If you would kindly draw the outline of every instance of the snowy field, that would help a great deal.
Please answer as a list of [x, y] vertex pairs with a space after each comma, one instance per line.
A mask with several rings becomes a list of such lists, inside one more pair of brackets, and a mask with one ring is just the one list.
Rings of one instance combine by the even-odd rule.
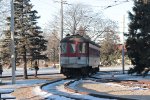
[[[114, 67], [101, 67], [100, 70], [103, 71], [120, 71], [119, 75], [118, 73], [114, 74], [116, 73], [111, 74], [113, 73], [106, 74], [104, 73], [103, 75], [103, 72], [99, 72], [99, 73], [95, 75], [95, 77], [102, 78], [114, 78], [122, 80], [145, 80], [150, 81], [150, 77], [148, 76], [143, 78], [142, 76], [137, 76], [133, 75], [133, 76], [126, 74], [122, 74], [122, 68], [121, 66], [118, 66]], [[13, 90], [14, 90], [21, 87], [30, 86], [40, 84], [46, 83], [49, 81], [45, 80], [32, 79], [30, 80], [16, 80], [16, 84], [11, 84], [11, 80], [2, 80], [2, 83], [5, 83], [5, 85], [0, 85], [0, 89], [4, 88], [10, 90], [8, 89]], [[36, 95], [39, 95], [46, 98], [56, 100], [72, 100], [72, 99], [58, 95], [56, 94], [62, 93], [66, 92], [62, 86], [60, 86], [54, 89], [58, 89], [58, 93], [52, 93], [54, 92], [49, 93], [42, 91], [39, 87], [38, 85], [33, 91]], [[90, 100], [106, 100], [108, 99], [98, 98], [93, 97], [86, 95], [81, 95], [76, 93], [72, 94], [73, 93], [67, 93], [67, 96], [72, 95], [76, 97], [76, 96], [80, 97], [83, 96], [83, 98]], [[46, 68], [40, 69], [38, 73], [42, 74], [43, 73], [59, 73], [59, 69], [51, 68], [50, 67]], [[4, 70], [3, 76], [7, 76], [11, 75], [11, 69], [7, 70]], [[20, 68], [16, 70], [16, 75], [22, 75], [23, 73], [23, 69]], [[49, 90], [51, 87], [51, 91], [53, 89], [54, 85], [57, 85], [55, 84], [50, 85], [52, 86], [46, 87], [44, 88], [47, 90]], [[28, 70], [28, 74], [34, 74], [34, 70]], [[102, 83], [110, 86], [116, 85], [117, 84]], [[130, 88], [134, 90], [137, 89], [142, 89], [144, 88], [137, 87], [135, 88]], [[133, 66], [125, 66], [125, 70], [126, 70], [131, 67]], [[79, 83], [73, 83], [75, 84], [71, 87], [73, 87]], [[93, 83], [93, 81], [88, 81], [89, 83]], [[84, 83], [83, 82], [82, 79], [80, 82]], [[11, 94], [7, 94], [6, 96], [7, 96]]]
[[[49, 73], [60, 73], [59, 69], [58, 69], [51, 67], [45, 67], [43, 68], [39, 68], [38, 74]], [[12, 69], [4, 69], [3, 72], [3, 76], [8, 76], [12, 75]], [[15, 75], [23, 75], [23, 68], [17, 68], [15, 73], [17, 74]], [[28, 75], [36, 73], [35, 72], [35, 70], [33, 69], [28, 69]]]

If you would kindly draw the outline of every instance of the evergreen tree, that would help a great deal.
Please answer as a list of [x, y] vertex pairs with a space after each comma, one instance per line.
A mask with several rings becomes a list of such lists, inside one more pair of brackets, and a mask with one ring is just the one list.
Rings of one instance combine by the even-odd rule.
[[131, 12], [129, 12], [129, 17], [131, 21], [130, 20], [129, 29], [129, 34], [127, 34], [128, 37], [126, 45], [128, 55], [131, 60], [131, 61], [134, 66], [134, 68], [129, 70], [129, 73], [133, 73], [142, 74], [145, 68], [150, 68], [150, 2], [145, 2], [142, 0], [135, 0], [134, 2], [133, 13]]
[[[14, 33], [15, 37], [15, 42], [16, 58], [17, 62], [19, 61], [23, 61], [24, 63], [24, 78], [27, 79], [27, 61], [30, 59], [34, 60], [38, 59], [42, 59], [46, 57], [46, 56], [41, 53], [46, 50], [46, 44], [47, 42], [42, 35], [41, 27], [37, 26], [37, 19], [40, 18], [40, 17], [35, 14], [38, 13], [36, 10], [32, 10], [33, 6], [34, 5], [30, 4], [30, 0], [14, 0], [14, 7], [15, 13], [14, 11], [15, 31]], [[5, 36], [5, 39], [9, 39], [10, 40], [10, 29], [5, 32], [5, 34], [8, 36]], [[10, 17], [8, 17], [8, 24], [10, 27]], [[10, 55], [10, 52], [8, 52], [8, 55]], [[8, 41], [9, 44], [11, 42], [9, 41]], [[5, 47], [8, 48], [8, 46]], [[36, 58], [35, 56], [36, 54]]]
[[42, 52], [41, 54], [42, 51], [46, 51], [47, 48], [46, 43], [47, 45], [47, 40], [45, 40], [43, 34], [42, 36], [43, 31], [41, 31], [41, 27], [37, 26], [36, 23], [37, 19], [41, 17], [36, 16], [37, 11], [35, 10], [30, 12], [30, 16], [32, 20], [31, 22], [32, 24], [30, 25], [32, 25], [30, 29], [30, 31], [31, 31], [29, 35], [30, 35], [29, 39], [30, 43], [29, 47], [31, 58], [32, 56], [32, 60], [45, 59], [47, 59], [46, 54], [45, 56]]

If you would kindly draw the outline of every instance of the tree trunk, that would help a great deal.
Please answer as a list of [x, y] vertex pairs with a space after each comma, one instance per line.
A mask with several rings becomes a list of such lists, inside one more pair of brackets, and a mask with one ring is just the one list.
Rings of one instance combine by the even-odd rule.
[[39, 71], [35, 69], [35, 75], [33, 76], [37, 77], [37, 71]]
[[24, 50], [23, 60], [24, 62], [24, 79], [28, 79], [27, 72], [27, 63], [26, 54], [26, 50], [25, 46], [23, 46]]

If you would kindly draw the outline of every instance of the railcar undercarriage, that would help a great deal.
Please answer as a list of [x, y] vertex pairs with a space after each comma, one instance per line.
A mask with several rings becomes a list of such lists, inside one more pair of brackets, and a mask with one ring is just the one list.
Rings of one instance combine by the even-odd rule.
[[94, 74], [99, 71], [99, 67], [94, 68], [90, 67], [74, 68], [67, 68], [61, 67], [61, 73], [65, 75], [65, 76], [69, 78], [74, 77], [82, 77], [83, 76], [84, 77], [89, 76], [93, 74]]

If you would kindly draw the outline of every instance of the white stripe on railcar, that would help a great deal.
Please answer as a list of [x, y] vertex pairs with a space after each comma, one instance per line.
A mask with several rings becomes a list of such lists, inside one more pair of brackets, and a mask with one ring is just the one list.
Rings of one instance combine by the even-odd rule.
[[88, 64], [88, 57], [61, 57], [61, 61], [60, 59], [61, 62], [59, 63], [64, 64]]

